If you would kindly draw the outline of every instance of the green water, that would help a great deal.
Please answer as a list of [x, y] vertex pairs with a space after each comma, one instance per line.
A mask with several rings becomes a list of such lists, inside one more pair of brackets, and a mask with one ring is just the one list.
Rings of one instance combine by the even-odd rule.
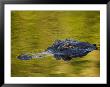
[[[100, 12], [98, 11], [12, 11], [11, 14], [11, 76], [14, 77], [69, 77], [81, 77], [100, 76], [100, 27]], [[72, 60], [67, 62], [62, 60], [57, 60], [53, 57], [52, 56], [40, 59], [34, 59], [25, 61], [17, 59], [16, 57], [22, 53], [34, 52], [33, 53], [41, 52], [44, 50], [54, 42], [54, 40], [59, 39], [65, 39], [67, 38], [75, 39], [77, 40], [91, 43], [97, 45], [98, 49], [91, 52], [85, 56], [81, 58], [73, 59]]]

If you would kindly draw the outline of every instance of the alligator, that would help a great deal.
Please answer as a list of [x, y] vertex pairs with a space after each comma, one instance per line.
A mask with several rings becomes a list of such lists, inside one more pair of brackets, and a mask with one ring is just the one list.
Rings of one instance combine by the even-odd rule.
[[97, 50], [97, 48], [96, 44], [91, 44], [87, 42], [81, 42], [76, 40], [70, 39], [65, 39], [63, 40], [55, 40], [54, 43], [42, 52], [38, 53], [27, 53], [21, 54], [18, 56], [17, 57], [18, 59], [23, 60], [30, 60], [34, 58], [45, 58], [47, 56], [52, 56], [57, 60], [61, 60], [61, 59], [65, 61], [69, 61], [73, 58], [78, 58], [82, 57], [86, 55], [90, 52], [94, 50]]

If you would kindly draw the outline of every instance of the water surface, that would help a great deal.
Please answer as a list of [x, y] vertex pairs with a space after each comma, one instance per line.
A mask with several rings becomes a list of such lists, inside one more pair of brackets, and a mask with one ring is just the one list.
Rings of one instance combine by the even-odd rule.
[[[11, 63], [11, 76], [16, 77], [65, 77], [69, 76], [72, 77], [85, 77], [95, 76], [95, 77], [100, 75], [100, 70], [99, 72], [100, 66], [100, 17], [100, 12], [98, 11], [12, 11], [11, 14]], [[51, 56], [48, 56], [44, 58], [40, 59], [35, 59], [26, 61], [18, 60], [16, 57], [22, 53], [26, 53], [30, 52], [35, 53], [41, 52], [44, 50], [58, 39], [67, 39], [65, 38], [69, 38], [81, 41], [88, 42], [92, 44], [96, 44], [98, 46], [98, 50], [93, 51], [87, 55], [81, 58], [73, 59], [72, 60], [67, 62], [62, 60], [55, 60], [55, 58]]]

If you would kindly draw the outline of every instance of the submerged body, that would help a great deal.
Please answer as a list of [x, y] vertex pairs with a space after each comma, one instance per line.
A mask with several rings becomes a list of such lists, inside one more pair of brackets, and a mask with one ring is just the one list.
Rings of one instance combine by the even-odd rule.
[[[58, 60], [63, 59], [64, 61], [68, 61], [72, 59], [73, 58], [81, 57], [86, 55], [90, 52], [97, 49], [96, 44], [92, 44], [85, 42], [78, 42], [80, 41], [65, 39], [67, 40], [57, 40], [49, 47], [43, 52], [35, 54], [31, 54], [30, 56], [27, 54], [23, 54], [18, 56], [19, 59], [24, 60], [28, 60], [34, 58], [41, 58], [45, 56], [45, 55], [52, 56], [53, 54], [54, 58], [56, 58]], [[27, 55], [27, 59], [26, 57]]]

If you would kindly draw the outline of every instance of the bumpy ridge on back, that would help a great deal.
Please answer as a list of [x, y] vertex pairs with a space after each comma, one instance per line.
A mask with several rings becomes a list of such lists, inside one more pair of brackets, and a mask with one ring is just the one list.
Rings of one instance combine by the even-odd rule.
[[62, 59], [66, 61], [67, 60], [71, 60], [72, 58], [85, 56], [86, 55], [90, 52], [96, 49], [96, 45], [95, 44], [91, 44], [87, 42], [81, 42], [74, 40], [66, 39], [64, 40], [57, 40], [51, 45], [53, 46], [48, 47], [47, 50], [53, 54], [55, 55], [53, 56], [57, 59]]

